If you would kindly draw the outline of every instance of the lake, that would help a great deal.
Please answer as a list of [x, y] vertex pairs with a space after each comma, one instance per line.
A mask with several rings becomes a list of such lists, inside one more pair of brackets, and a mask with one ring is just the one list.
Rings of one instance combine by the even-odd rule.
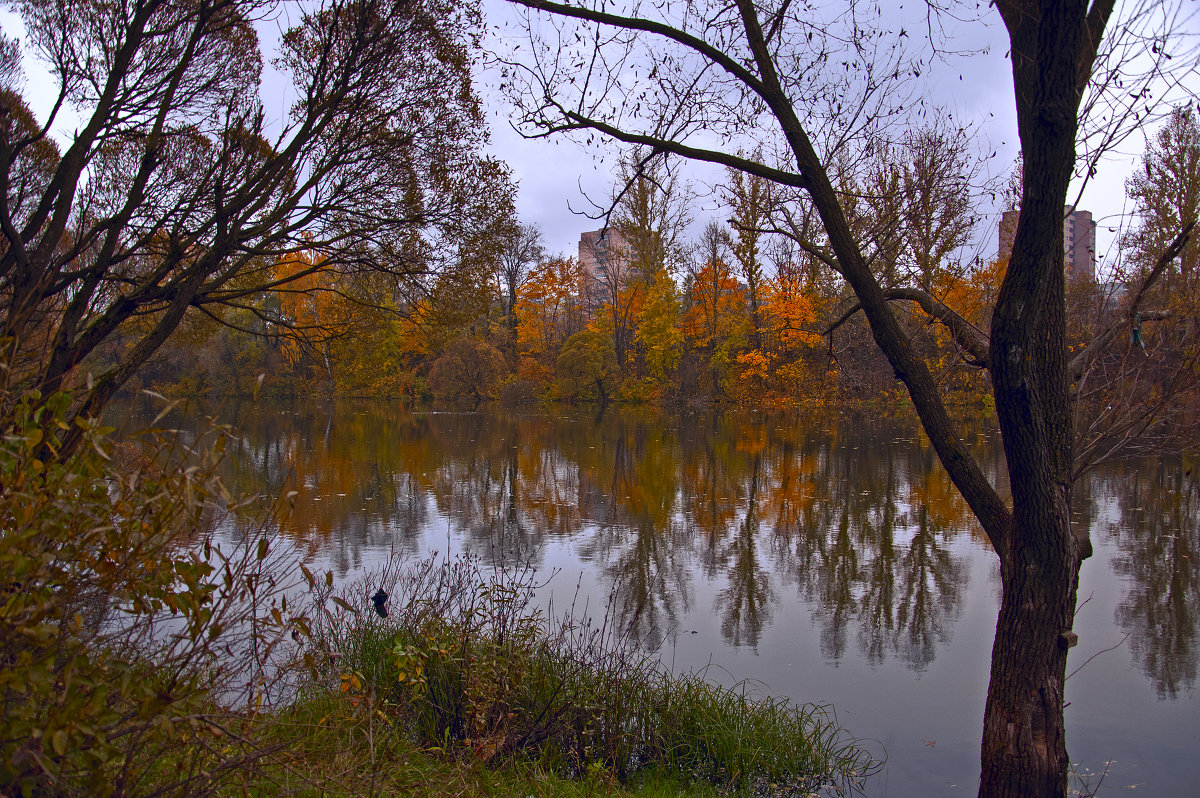
[[[389, 403], [348, 403], [225, 407], [218, 415], [235, 426], [237, 442], [229, 452], [230, 479], [240, 491], [274, 494], [290, 485], [300, 493], [284, 531], [308, 562], [345, 581], [391, 556], [471, 552], [490, 562], [530, 562], [551, 578], [546, 595], [560, 607], [580, 592], [597, 608], [611, 597], [620, 622], [675, 670], [706, 668], [706, 677], [729, 684], [751, 679], [763, 693], [834, 706], [839, 724], [888, 762], [866, 787], [871, 796], [973, 796], [978, 779], [978, 751], [999, 588], [998, 561], [914, 421], [869, 415], [716, 413], [673, 416], [638, 410], [553, 409], [547, 411], [409, 412]], [[1195, 796], [1200, 779], [1200, 699], [1196, 687], [1200, 624], [1200, 486], [1191, 461], [1162, 458], [1113, 462], [1084, 476], [1074, 492], [1075, 523], [1089, 526], [1096, 553], [1083, 564], [1075, 629], [1081, 638], [1068, 663], [1067, 746], [1081, 776], [1095, 786], [1105, 769], [1104, 794], [1133, 789], [1155, 796]], [[965, 423], [961, 430], [995, 484], [1003, 485], [1003, 459], [997, 432], [986, 423]]]

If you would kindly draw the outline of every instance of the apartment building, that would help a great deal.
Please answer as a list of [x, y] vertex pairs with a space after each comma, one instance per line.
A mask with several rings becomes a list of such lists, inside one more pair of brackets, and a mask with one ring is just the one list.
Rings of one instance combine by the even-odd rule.
[[[1067, 278], [1095, 280], [1096, 252], [1096, 224], [1090, 211], [1082, 210], [1070, 211], [1068, 206], [1064, 211], [1064, 252]], [[1020, 211], [1004, 211], [999, 228], [999, 257], [1005, 259], [1010, 258]]]

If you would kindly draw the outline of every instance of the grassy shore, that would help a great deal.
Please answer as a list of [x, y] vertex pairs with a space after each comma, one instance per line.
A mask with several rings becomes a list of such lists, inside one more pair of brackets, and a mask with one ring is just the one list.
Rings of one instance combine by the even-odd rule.
[[[746, 686], [723, 688], [694, 673], [672, 674], [602, 617], [597, 622], [568, 613], [559, 619], [534, 608], [531, 574], [498, 574], [467, 558], [448, 562], [421, 561], [371, 575], [336, 600], [337, 612], [323, 611], [298, 659], [308, 663], [290, 699], [278, 710], [241, 718], [244, 736], [268, 754], [236, 781], [253, 794], [582, 795], [848, 794], [877, 764], [839, 728], [824, 708], [771, 699]], [[387, 619], [365, 610], [369, 589], [383, 584], [391, 595]], [[327, 607], [330, 594], [317, 600]]]

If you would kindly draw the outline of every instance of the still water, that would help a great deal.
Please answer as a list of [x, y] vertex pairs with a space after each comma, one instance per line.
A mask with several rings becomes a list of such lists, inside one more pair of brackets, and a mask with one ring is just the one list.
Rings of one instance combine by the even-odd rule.
[[[973, 796], [978, 777], [978, 748], [999, 586], [996, 558], [914, 422], [857, 415], [662, 414], [628, 411], [408, 412], [387, 403], [227, 408], [220, 411], [239, 436], [228, 461], [238, 489], [271, 494], [291, 486], [300, 492], [285, 531], [312, 564], [347, 580], [394, 554], [475, 552], [486, 561], [529, 561], [547, 575], [556, 605], [568, 603], [579, 589], [597, 607], [612, 595], [621, 622], [675, 669], [706, 668], [709, 678], [731, 683], [753, 679], [765, 693], [834, 706], [839, 723], [888, 762], [866, 789], [874, 796]], [[1075, 489], [1076, 524], [1089, 526], [1096, 554], [1083, 565], [1076, 626], [1080, 639], [1068, 662], [1068, 750], [1093, 788], [1107, 767], [1102, 795], [1134, 790], [1159, 797], [1200, 795], [1200, 693], [1196, 688], [1200, 620], [1200, 484], [1190, 462], [1158, 459], [1119, 462], [1090, 473]], [[994, 482], [1003, 485], [1002, 454], [995, 431], [983, 423], [964, 425], [963, 432]]]

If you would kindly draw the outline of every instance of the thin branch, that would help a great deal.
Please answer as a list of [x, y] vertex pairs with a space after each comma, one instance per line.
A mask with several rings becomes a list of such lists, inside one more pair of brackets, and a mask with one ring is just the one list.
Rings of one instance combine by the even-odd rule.
[[1102, 352], [1106, 350], [1116, 336], [1132, 327], [1135, 315], [1140, 315], [1142, 321], [1166, 319], [1169, 314], [1164, 311], [1150, 311], [1139, 314], [1140, 304], [1151, 287], [1157, 282], [1168, 266], [1186, 248], [1196, 222], [1189, 222], [1157, 259], [1154, 266], [1144, 279], [1119, 320], [1113, 323], [1096, 337], [1072, 359], [1069, 365], [1069, 373], [1073, 382], [1079, 382], [1085, 372]]

